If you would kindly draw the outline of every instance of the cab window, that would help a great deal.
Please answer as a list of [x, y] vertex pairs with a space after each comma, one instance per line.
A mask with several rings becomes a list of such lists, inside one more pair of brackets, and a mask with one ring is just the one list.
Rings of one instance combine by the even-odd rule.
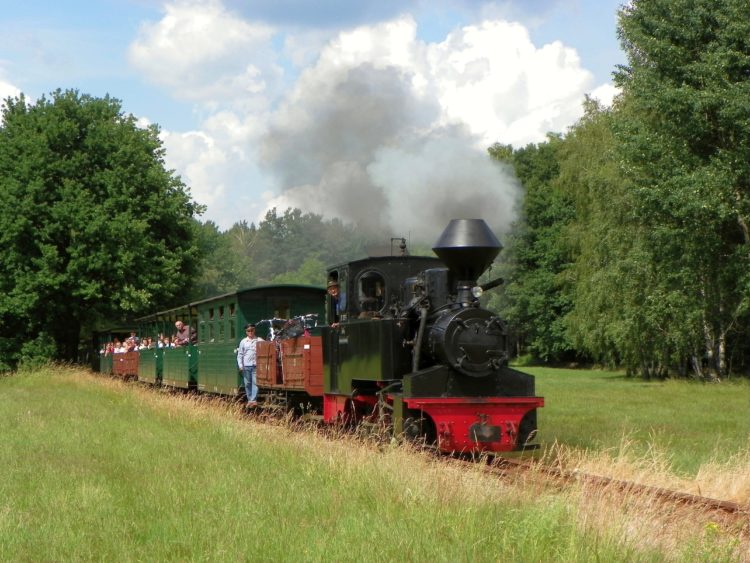
[[360, 275], [357, 286], [357, 302], [359, 310], [366, 313], [382, 311], [386, 303], [386, 290], [385, 281], [382, 275], [376, 271], [367, 271]]

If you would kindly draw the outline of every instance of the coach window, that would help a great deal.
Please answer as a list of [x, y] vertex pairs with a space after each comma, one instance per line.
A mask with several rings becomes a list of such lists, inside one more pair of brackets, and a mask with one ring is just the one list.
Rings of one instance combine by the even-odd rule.
[[224, 306], [220, 305], [218, 308], [218, 333], [217, 340], [221, 342], [225, 340], [225, 327], [224, 310]]
[[358, 295], [357, 293], [358, 304], [360, 311], [364, 313], [373, 313], [382, 311], [385, 305], [386, 291], [385, 281], [381, 273], [373, 270], [369, 270], [360, 275], [357, 286]]
[[291, 310], [290, 305], [288, 301], [274, 301], [272, 305], [274, 313], [273, 314], [274, 317], [283, 319], [287, 319], [291, 318]]
[[229, 313], [230, 319], [229, 328], [230, 332], [229, 337], [233, 342], [236, 338], [236, 322], [235, 318], [236, 314], [236, 310], [235, 303], [229, 303]]

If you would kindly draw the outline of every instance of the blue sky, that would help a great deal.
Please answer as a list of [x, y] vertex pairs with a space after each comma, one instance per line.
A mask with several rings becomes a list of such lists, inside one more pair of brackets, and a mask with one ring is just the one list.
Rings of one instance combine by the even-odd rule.
[[32, 100], [57, 88], [72, 88], [97, 96], [109, 94], [123, 101], [124, 110], [149, 123], [159, 123], [167, 152], [167, 164], [181, 175], [195, 199], [209, 206], [204, 217], [226, 229], [238, 220], [257, 221], [269, 207], [294, 206], [355, 222], [366, 228], [387, 228], [414, 219], [402, 210], [429, 199], [423, 231], [446, 214], [488, 214], [501, 231], [512, 218], [519, 191], [510, 174], [486, 162], [484, 150], [495, 141], [519, 146], [543, 140], [547, 131], [562, 132], [580, 117], [584, 93], [611, 100], [611, 71], [625, 60], [616, 37], [616, 14], [620, 0], [400, 0], [250, 0], [76, 0], [63, 2], [42, 0], [29, 2], [5, 2], [0, 15], [0, 97], [23, 93]]

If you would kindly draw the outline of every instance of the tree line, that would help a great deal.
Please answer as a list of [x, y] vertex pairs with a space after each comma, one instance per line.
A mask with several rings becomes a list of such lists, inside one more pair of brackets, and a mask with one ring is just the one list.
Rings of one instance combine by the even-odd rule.
[[[647, 377], [677, 375], [713, 379], [747, 371], [750, 364], [750, 26], [745, 0], [636, 0], [620, 9], [618, 33], [629, 62], [614, 71], [620, 93], [611, 108], [587, 99], [583, 117], [566, 132], [550, 133], [544, 142], [516, 148], [499, 143], [489, 148], [489, 157], [512, 165], [525, 190], [519, 221], [512, 227], [501, 262], [506, 283], [503, 290], [491, 292], [488, 303], [508, 320], [514, 354], [545, 362], [587, 361], [622, 367]], [[237, 289], [265, 283], [324, 283], [324, 267], [363, 255], [370, 242], [351, 225], [296, 209], [270, 210], [258, 224], [239, 222], [226, 231], [199, 219], [202, 212], [179, 177], [164, 167], [164, 151], [155, 125], [141, 129], [114, 98], [94, 98], [75, 91], [57, 91], [31, 104], [23, 96], [5, 101], [0, 131], [0, 372], [35, 357], [73, 358], [80, 337], [114, 318], [132, 317]]]
[[222, 231], [212, 222], [196, 223], [196, 238], [201, 256], [200, 272], [194, 281], [191, 296], [198, 299], [260, 284], [291, 283], [325, 285], [325, 267], [364, 256], [370, 243], [368, 237], [357, 231], [354, 225], [347, 224], [338, 219], [325, 219], [320, 215], [289, 208], [281, 212], [274, 208], [266, 212], [264, 218], [256, 224], [243, 221], [236, 223], [228, 230]]

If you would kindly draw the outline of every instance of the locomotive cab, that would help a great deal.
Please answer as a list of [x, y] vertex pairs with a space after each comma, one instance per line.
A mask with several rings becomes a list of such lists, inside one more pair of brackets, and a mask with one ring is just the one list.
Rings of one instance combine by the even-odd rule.
[[363, 263], [363, 269], [355, 268], [350, 276], [350, 265], [341, 266], [328, 272], [328, 282], [337, 284], [339, 289], [338, 295], [335, 299], [328, 295], [326, 306], [328, 324], [345, 322], [359, 318], [379, 318], [385, 314], [389, 295], [389, 275], [378, 269], [378, 265], [374, 264], [370, 267]]
[[419, 271], [443, 265], [435, 257], [382, 256], [368, 258], [343, 264], [328, 270], [328, 279], [337, 281], [339, 286], [339, 312], [336, 329], [330, 326], [336, 318], [333, 301], [329, 295], [327, 307], [329, 326], [323, 328], [323, 337], [326, 343], [324, 356], [328, 393], [350, 396], [365, 393], [373, 393], [380, 383], [399, 379], [411, 370], [412, 358], [411, 348], [403, 346], [403, 342], [408, 336], [408, 323], [394, 313], [401, 299], [400, 291], [403, 280], [415, 276]]

